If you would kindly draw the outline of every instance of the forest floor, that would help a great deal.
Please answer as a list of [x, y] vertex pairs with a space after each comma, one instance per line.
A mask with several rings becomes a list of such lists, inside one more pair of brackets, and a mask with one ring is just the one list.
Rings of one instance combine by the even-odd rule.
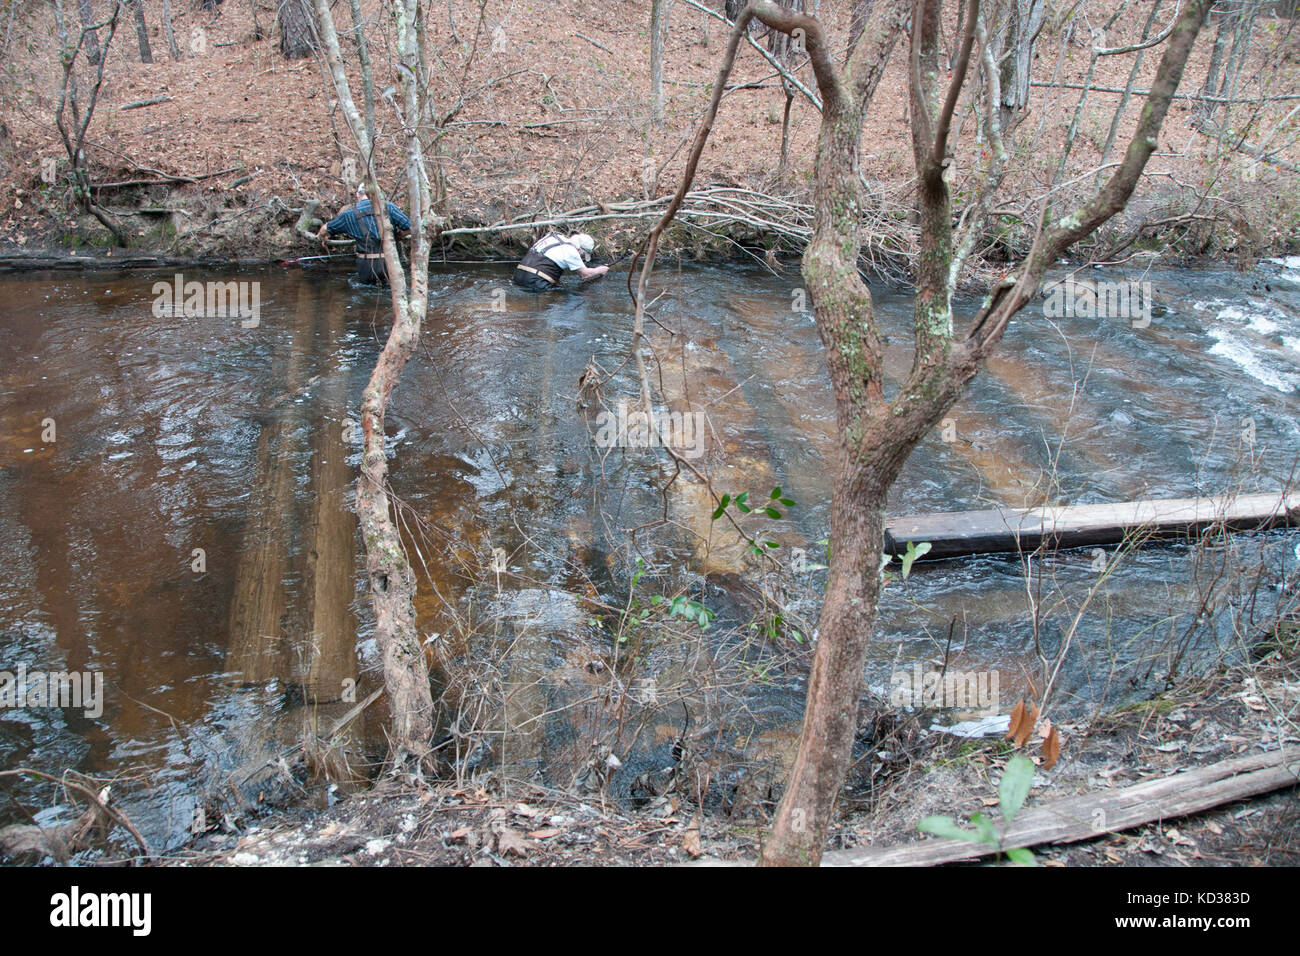
[[[479, 20], [477, 3], [451, 3], [432, 20], [449, 225], [474, 226], [545, 217], [580, 207], [668, 196], [676, 186], [697, 120], [705, 107], [727, 36], [726, 24], [683, 2], [672, 3], [665, 52], [665, 123], [650, 123], [646, 5], [628, 0], [576, 7], [534, 0], [489, 0]], [[275, 258], [310, 252], [311, 244], [292, 230], [296, 212], [315, 199], [329, 213], [351, 200], [347, 173], [357, 165], [335, 98], [317, 59], [285, 60], [279, 52], [273, 4], [230, 0], [207, 11], [189, 4], [174, 4], [174, 29], [182, 59], [171, 60], [159, 22], [148, 25], [155, 62], [139, 63], [134, 32], [125, 24], [114, 37], [86, 152], [101, 202], [127, 220], [135, 249], [196, 258]], [[1190, 101], [1177, 101], [1132, 207], [1109, 230], [1109, 242], [1147, 221], [1200, 214], [1214, 220], [1179, 220], [1198, 252], [1246, 257], [1295, 251], [1300, 240], [1295, 144], [1264, 165], [1199, 130]], [[121, 261], [102, 226], [68, 208], [67, 156], [53, 122], [61, 72], [51, 14], [36, 4], [18, 19], [5, 67], [6, 114], [0, 126], [1, 255], [58, 250]], [[777, 76], [756, 50], [744, 47], [720, 114], [696, 184], [726, 184], [789, 203], [807, 201], [819, 114], [801, 94], [793, 100], [787, 168], [778, 168], [785, 97]], [[866, 120], [861, 167], [883, 217], [907, 236], [913, 176], [908, 136], [905, 64], [896, 52]], [[1046, 190], [1074, 117], [1077, 91], [1065, 86], [1035, 93], [1004, 194], [1010, 207]], [[1137, 97], [1123, 111], [1113, 152], [1104, 147], [1121, 96], [1094, 91], [1080, 114], [1075, 147], [1059, 178], [1091, 187], [1091, 171], [1118, 156], [1140, 110]], [[1246, 61], [1239, 83], [1243, 95], [1293, 96], [1300, 85], [1300, 32], [1288, 20], [1261, 25], [1259, 52]], [[1091, 59], [1089, 25], [1049, 21], [1039, 42], [1039, 69], [1069, 85], [1084, 80]], [[400, 133], [389, 102], [378, 96], [378, 168], [382, 185], [401, 195]], [[454, 257], [506, 254], [528, 244], [531, 229], [464, 237], [442, 250]], [[956, 196], [969, 189], [982, 147], [975, 140], [975, 123], [963, 108], [958, 117]], [[1231, 125], [1262, 137], [1292, 104], [1285, 99], [1239, 106]], [[649, 220], [612, 218], [590, 226], [610, 249], [627, 248], [648, 229]], [[379, 3], [367, 2], [377, 86], [388, 87], [392, 74]], [[1133, 61], [1118, 55], [1097, 61], [1092, 82], [1100, 88], [1123, 89]], [[674, 241], [696, 255], [726, 254], [728, 241], [696, 228]], [[1192, 55], [1184, 90], [1196, 90], [1207, 70], [1213, 23]], [[845, 44], [848, 4], [821, 4], [833, 44]], [[1129, 16], [1112, 27], [1107, 41], [1134, 40], [1142, 25]], [[714, 231], [769, 247], [773, 240], [733, 223]], [[1137, 88], [1149, 82], [1159, 57], [1152, 55], [1136, 71]], [[806, 59], [797, 74], [812, 85]]]
[[[743, 864], [755, 860], [774, 805], [762, 800], [730, 815], [711, 797], [702, 809], [685, 793], [668, 792], [633, 810], [602, 793], [579, 796], [488, 774], [457, 784], [426, 784], [409, 777], [389, 779], [293, 823], [280, 818], [240, 833], [211, 833], [167, 857], [163, 865], [638, 865], [674, 865], [692, 862]], [[1041, 806], [1054, 798], [1111, 790], [1300, 742], [1300, 620], [1282, 627], [1275, 642], [1257, 647], [1257, 659], [1200, 678], [1180, 680], [1152, 699], [1057, 727], [1063, 738], [1060, 760], [1048, 769], [1034, 742], [1027, 749], [1037, 767], [1027, 807]], [[933, 711], [892, 720], [889, 740], [877, 741], [867, 778], [851, 775], [827, 849], [893, 846], [923, 839], [915, 824], [928, 815], [956, 816], [960, 822], [975, 813], [996, 814], [998, 781], [1014, 746], [1000, 736], [966, 740], [928, 729]], [[1034, 848], [1040, 866], [1192, 866], [1300, 865], [1300, 789], [1299, 785], [1178, 819], [1167, 819], [1079, 843]]]

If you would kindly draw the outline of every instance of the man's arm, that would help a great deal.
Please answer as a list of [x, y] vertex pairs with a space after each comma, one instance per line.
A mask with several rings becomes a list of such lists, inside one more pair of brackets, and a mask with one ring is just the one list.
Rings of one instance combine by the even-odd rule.
[[387, 202], [387, 210], [390, 221], [396, 233], [401, 237], [410, 232], [411, 228], [411, 224], [409, 219], [393, 202]]
[[352, 207], [344, 207], [337, 216], [333, 219], [323, 223], [317, 233], [317, 237], [323, 242], [330, 235], [349, 234], [346, 228], [345, 215]]
[[604, 265], [592, 268], [584, 265], [575, 270], [581, 279], [585, 280], [594, 278], [605, 275], [608, 271], [608, 266]]

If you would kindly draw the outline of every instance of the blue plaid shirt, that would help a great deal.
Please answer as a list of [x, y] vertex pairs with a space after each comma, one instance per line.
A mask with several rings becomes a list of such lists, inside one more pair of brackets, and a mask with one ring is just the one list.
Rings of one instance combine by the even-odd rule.
[[[371, 209], [370, 199], [363, 199], [353, 207], [344, 210], [336, 217], [326, 224], [327, 232], [337, 235], [346, 235], [357, 240], [370, 236], [378, 236], [377, 223]], [[390, 222], [396, 230], [408, 230], [412, 227], [408, 218], [393, 202], [386, 202]]]

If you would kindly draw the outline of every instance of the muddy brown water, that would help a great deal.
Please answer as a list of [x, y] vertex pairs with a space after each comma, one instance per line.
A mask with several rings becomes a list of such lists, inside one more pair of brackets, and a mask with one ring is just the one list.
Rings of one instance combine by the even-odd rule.
[[[160, 846], [181, 841], [204, 789], [296, 741], [304, 719], [331, 719], [376, 686], [377, 657], [361, 586], [360, 544], [350, 503], [359, 446], [351, 421], [387, 325], [385, 298], [326, 271], [183, 272], [185, 280], [257, 282], [259, 318], [156, 315], [154, 287], [175, 272], [32, 273], [0, 277], [0, 670], [91, 672], [104, 676], [103, 714], [70, 707], [0, 707], [0, 766], [124, 776], [129, 810]], [[685, 480], [669, 495], [670, 524], [641, 532], [631, 550], [627, 531], [662, 516], [664, 466], [644, 450], [595, 448], [590, 409], [580, 414], [578, 381], [590, 359], [613, 371], [626, 357], [630, 308], [621, 277], [541, 299], [509, 287], [507, 266], [434, 270], [431, 308], [418, 354], [394, 395], [389, 422], [392, 477], [421, 572], [420, 625], [434, 658], [448, 662], [499, 654], [509, 744], [496, 755], [546, 777], [548, 748], [576, 746], [583, 722], [555, 723], [556, 683], [603, 694], [597, 659], [610, 653], [583, 597], [622, 604], [634, 553], [647, 557], [654, 591], [685, 589], [739, 624], [742, 605], [730, 599], [745, 551], [710, 527], [707, 495]], [[1159, 308], [1145, 329], [1122, 319], [1047, 317], [1037, 302], [1013, 323], [1003, 349], [946, 422], [912, 457], [890, 503], [895, 514], [1053, 501], [1097, 502], [1282, 487], [1300, 448], [1300, 262], [1291, 259], [1242, 274], [1221, 268], [1092, 274], [1093, 278], [1150, 280]], [[827, 529], [834, 414], [812, 317], [792, 311], [799, 278], [743, 267], [663, 270], [656, 319], [682, 334], [658, 339], [667, 398], [706, 417], [703, 463], [720, 489], [764, 498], [775, 484], [799, 502], [784, 519], [762, 525], [788, 549], [802, 547], [815, 563]], [[991, 557], [919, 566], [906, 585], [888, 590], [867, 683], [882, 689], [893, 672], [949, 657], [955, 669], [1000, 671], [1004, 703], [1038, 672], [1020, 562]], [[1189, 571], [1192, 548], [1177, 543], [1135, 553], [1089, 609], [1060, 681], [1065, 705], [1080, 708], [1140, 691], [1151, 663], [1192, 620], [1185, 607], [1207, 570]], [[1272, 605], [1269, 584], [1297, 561], [1292, 533], [1241, 536], [1212, 553], [1268, 563], [1256, 602], [1217, 601], [1191, 652], [1213, 655]], [[751, 734], [787, 741], [797, 729], [801, 688], [799, 673], [746, 690]], [[1050, 581], [1068, 600], [1039, 629], [1050, 648], [1097, 574], [1091, 552], [1051, 560]], [[904, 375], [910, 298], [905, 290], [877, 289], [892, 382]], [[6, 784], [0, 822], [58, 819], [33, 787]], [[821, 571], [800, 574], [791, 605], [814, 620]], [[381, 739], [382, 709], [371, 708], [357, 735], [358, 748]], [[636, 389], [626, 367], [603, 390], [609, 402]], [[681, 713], [666, 712], [651, 732], [665, 746]], [[491, 638], [466, 642], [461, 631], [470, 619]], [[489, 572], [495, 547], [507, 560], [503, 579]]]

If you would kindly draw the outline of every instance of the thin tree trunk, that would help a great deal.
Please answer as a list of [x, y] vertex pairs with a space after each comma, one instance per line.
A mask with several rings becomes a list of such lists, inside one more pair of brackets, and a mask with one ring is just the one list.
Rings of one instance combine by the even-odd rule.
[[1237, 81], [1248, 55], [1254, 24], [1260, 5], [1259, 0], [1252, 0], [1243, 10], [1234, 35], [1232, 48], [1224, 74], [1219, 94], [1224, 100], [1224, 116], [1223, 123], [1226, 128], [1233, 104]]
[[662, 66], [665, 34], [664, 11], [665, 0], [651, 0], [650, 28], [651, 122], [656, 127], [662, 127], [664, 123], [664, 108], [662, 74]]
[[[1230, 0], [1223, 8], [1219, 16], [1215, 39], [1212, 48], [1206, 76], [1201, 91], [1203, 96], [1207, 97], [1216, 95], [1219, 74], [1227, 47], [1228, 35], [1234, 32], [1239, 10], [1234, 0]], [[1202, 108], [1207, 116], [1212, 115], [1216, 108], [1214, 102], [1202, 102]]]
[[1008, 128], [1014, 116], [1024, 110], [1029, 100], [1034, 45], [1044, 20], [1046, 0], [1014, 0], [1014, 29], [1008, 44], [1015, 52], [1006, 58], [1002, 84], [1003, 99], [1001, 120], [1003, 129]]
[[[1144, 59], [1145, 49], [1137, 50], [1137, 52], [1121, 98], [1116, 108], [1100, 160], [1100, 166], [1105, 167], [1109, 160], [1121, 120], [1129, 102]], [[1144, 25], [1141, 37], [1141, 43], [1148, 40], [1162, 4], [1164, 0], [1154, 0], [1148, 17]], [[1098, 172], [1097, 181], [1099, 184], [1104, 177], [1104, 168]]]
[[143, 0], [132, 0], [134, 20], [137, 37], [140, 59], [141, 63], [152, 63], [153, 61], [143, 7]]
[[353, 26], [353, 36], [357, 51], [357, 55], [362, 77], [366, 124], [368, 129], [375, 130], [375, 102], [373, 76], [367, 40], [365, 33], [365, 21], [359, 0], [350, 0], [350, 13]]
[[[98, 65], [101, 54], [98, 38], [97, 30], [91, 28], [95, 21], [93, 13], [91, 0], [77, 0], [79, 19], [86, 34], [85, 41], [88, 62], [92, 65]], [[17, 6], [16, 0], [10, 4], [13, 8]]]
[[792, 86], [783, 82], [782, 86], [786, 96], [783, 115], [782, 134], [778, 172], [778, 178], [784, 177], [787, 168], [788, 152], [789, 130], [792, 107], [796, 92]]
[[[385, 421], [388, 401], [418, 343], [422, 319], [428, 309], [429, 232], [440, 227], [432, 211], [430, 180], [427, 168], [429, 126], [414, 121], [403, 124], [406, 182], [412, 228], [409, 283], [401, 262], [372, 163], [374, 130], [367, 127], [353, 96], [327, 0], [314, 0], [314, 20], [341, 110], [366, 169], [365, 178], [375, 208], [391, 290], [394, 324], [361, 399], [361, 421], [364, 445], [355, 503], [365, 545], [368, 588], [375, 617], [375, 637], [381, 656], [391, 719], [390, 736], [396, 757], [407, 753], [423, 759], [429, 752], [433, 726], [433, 708], [426, 656], [417, 630], [414, 602], [416, 580], [392, 513], [394, 505], [388, 496]], [[428, 91], [420, 79], [428, 70], [423, 13], [419, 0], [395, 0], [389, 6], [395, 32], [394, 58], [405, 67], [400, 72], [401, 114], [413, 119], [431, 115]]]
[[50, 0], [61, 53], [60, 60], [63, 71], [59, 98], [55, 113], [55, 123], [65, 147], [71, 168], [74, 200], [86, 212], [92, 215], [109, 230], [118, 244], [124, 247], [129, 245], [129, 236], [118, 218], [94, 201], [84, 147], [87, 132], [91, 124], [104, 78], [108, 50], [118, 26], [121, 6], [115, 5], [108, 26], [108, 34], [100, 51], [94, 81], [89, 92], [89, 100], [83, 113], [79, 100], [76, 71], [78, 44], [71, 42], [63, 13], [62, 0]]
[[181, 60], [181, 55], [174, 32], [170, 0], [162, 0], [163, 19], [164, 33], [170, 55], [173, 60]]
[[851, 6], [848, 39], [848, 44], [845, 55], [845, 62], [847, 63], [862, 34], [863, 29], [869, 18], [875, 0], [852, 0]]

